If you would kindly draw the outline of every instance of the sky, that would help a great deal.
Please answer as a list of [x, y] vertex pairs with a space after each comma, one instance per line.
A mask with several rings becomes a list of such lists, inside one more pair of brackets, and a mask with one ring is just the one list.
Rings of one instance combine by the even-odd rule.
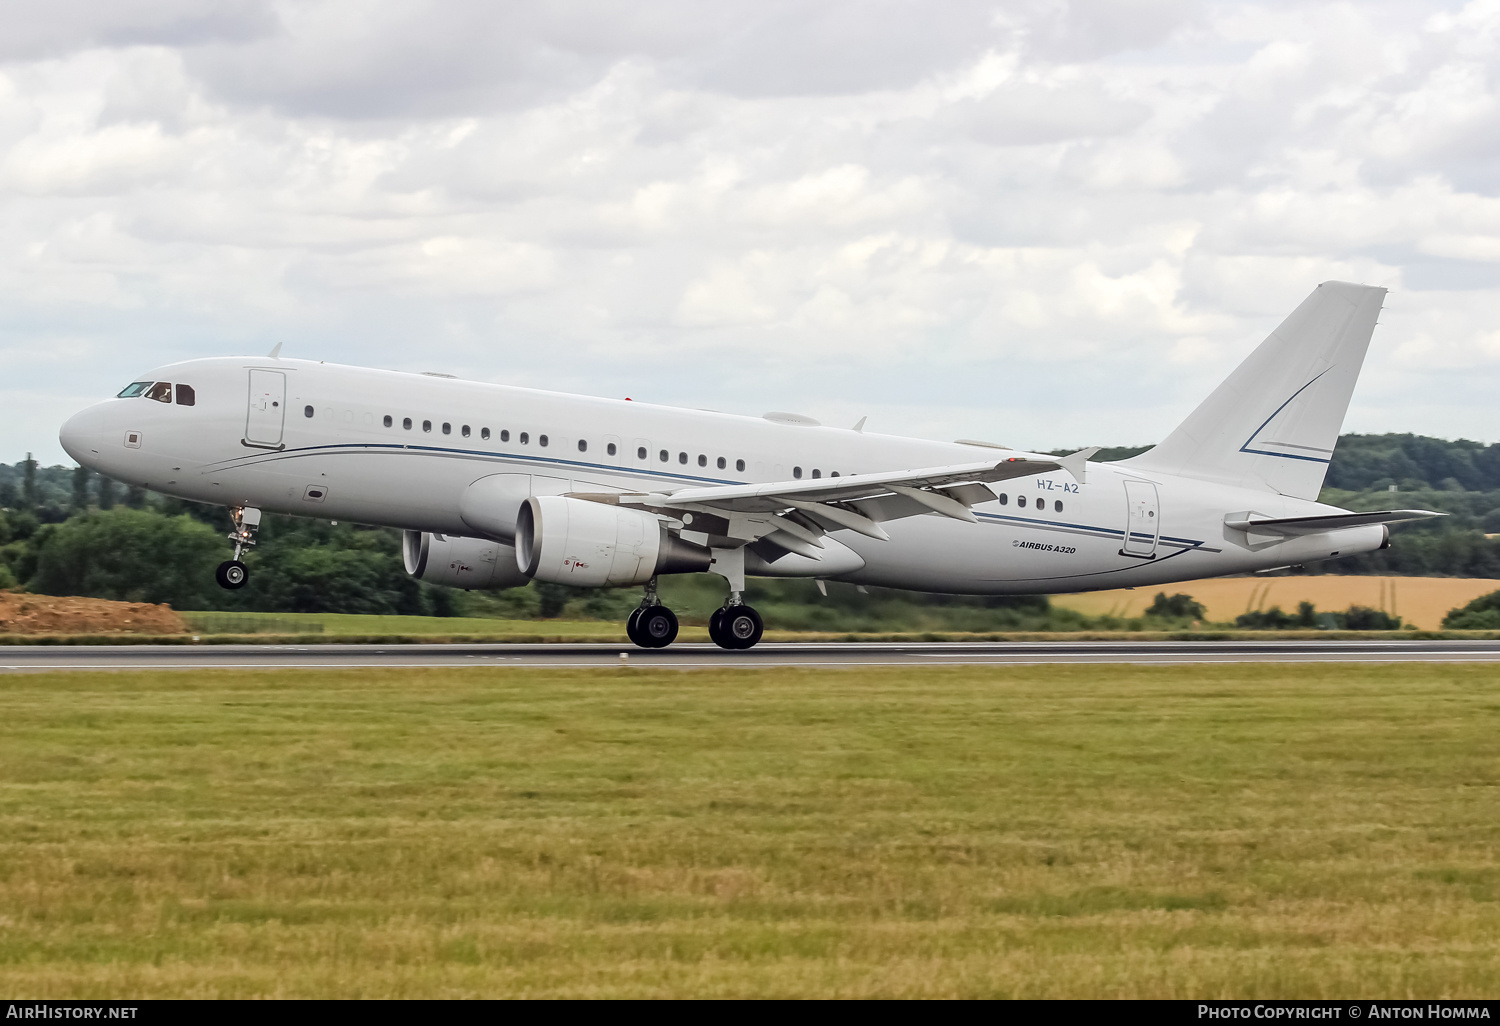
[[260, 353], [386, 367], [747, 414], [778, 410], [900, 435], [990, 440], [1018, 447], [1148, 444], [1164, 437], [1318, 282], [1337, 278], [1391, 289], [1345, 429], [1500, 440], [1500, 2], [1218, 3], [1187, 0], [712, 0], [641, 2], [462, 0], [8, 0], [0, 67], [0, 459], [69, 463], [56, 441], [61, 422], [157, 365], [200, 356]]

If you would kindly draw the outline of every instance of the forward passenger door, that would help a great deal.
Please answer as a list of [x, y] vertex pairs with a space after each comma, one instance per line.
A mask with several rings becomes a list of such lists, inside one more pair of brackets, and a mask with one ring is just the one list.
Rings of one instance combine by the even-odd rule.
[[276, 449], [282, 448], [285, 410], [285, 373], [278, 371], [249, 369], [247, 424], [242, 444], [249, 446]]

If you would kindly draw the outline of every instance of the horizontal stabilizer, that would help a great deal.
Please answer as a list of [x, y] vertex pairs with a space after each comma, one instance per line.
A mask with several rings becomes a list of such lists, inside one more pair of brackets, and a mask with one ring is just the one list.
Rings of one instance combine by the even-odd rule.
[[1263, 534], [1287, 536], [1308, 535], [1349, 528], [1380, 524], [1393, 524], [1445, 516], [1445, 513], [1420, 510], [1390, 510], [1305, 517], [1283, 518], [1265, 518], [1251, 512], [1227, 514], [1223, 523], [1231, 529]]

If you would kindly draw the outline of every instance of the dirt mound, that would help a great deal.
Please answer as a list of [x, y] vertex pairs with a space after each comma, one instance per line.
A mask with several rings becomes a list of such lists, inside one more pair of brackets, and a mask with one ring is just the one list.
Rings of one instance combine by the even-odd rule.
[[166, 634], [186, 632], [187, 626], [177, 613], [166, 604], [132, 603], [80, 597], [61, 597], [0, 591], [0, 634], [83, 634], [128, 633]]

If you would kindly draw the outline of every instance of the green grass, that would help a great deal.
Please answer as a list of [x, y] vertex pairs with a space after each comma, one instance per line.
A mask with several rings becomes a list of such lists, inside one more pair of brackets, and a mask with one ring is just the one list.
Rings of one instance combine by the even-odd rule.
[[363, 614], [317, 613], [274, 613], [190, 611], [180, 613], [191, 629], [204, 634], [270, 634], [319, 633], [342, 636], [407, 635], [511, 637], [518, 635], [541, 635], [604, 640], [625, 639], [623, 622], [556, 619], [534, 620]]
[[1328, 664], [649, 672], [637, 669], [91, 673], [0, 676], [0, 991], [29, 997], [667, 995], [1330, 997], [1494, 996], [1500, 978], [1500, 693], [1490, 666]]
[[[180, 613], [193, 633], [220, 640], [277, 643], [292, 639], [302, 642], [369, 642], [388, 643], [459, 640], [530, 642], [603, 642], [628, 644], [623, 614], [619, 620], [519, 619], [320, 613], [279, 613], [188, 611]], [[928, 629], [919, 624], [884, 631], [852, 632], [818, 629], [792, 630], [767, 627], [765, 641], [912, 641], [1149, 640], [1360, 640], [1426, 638], [1492, 639], [1500, 636], [1498, 631], [1395, 632], [1286, 630], [1282, 631], [1221, 629], [1128, 631], [1107, 629], [1054, 632], [1021, 630], [976, 632]], [[0, 644], [81, 643], [187, 642], [189, 637], [144, 636], [136, 638], [114, 634], [68, 636], [0, 635]], [[677, 640], [688, 642], [708, 642], [707, 628], [685, 618], [706, 619], [690, 613], [685, 614]]]

